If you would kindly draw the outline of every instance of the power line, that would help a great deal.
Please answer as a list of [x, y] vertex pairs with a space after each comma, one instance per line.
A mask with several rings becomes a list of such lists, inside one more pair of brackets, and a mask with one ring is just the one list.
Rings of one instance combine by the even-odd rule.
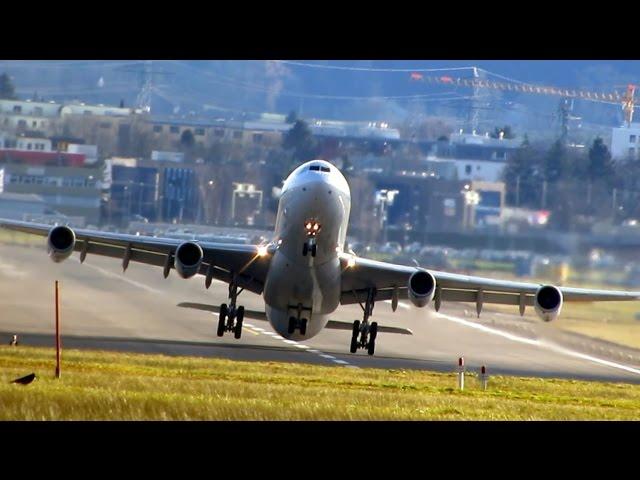
[[396, 73], [401, 72], [405, 73], [410, 72], [430, 72], [451, 71], [470, 70], [475, 67], [462, 67], [440, 68], [405, 69], [397, 68], [385, 68], [363, 67], [354, 67], [331, 65], [319, 64], [282, 60], [270, 60], [278, 63], [295, 66], [299, 66], [311, 68], [326, 69], [338, 70], [355, 71], [381, 72]]

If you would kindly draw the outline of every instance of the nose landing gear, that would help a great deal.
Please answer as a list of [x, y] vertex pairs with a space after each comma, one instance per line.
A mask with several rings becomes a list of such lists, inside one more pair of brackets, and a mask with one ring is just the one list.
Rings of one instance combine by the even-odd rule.
[[360, 303], [363, 310], [363, 321], [355, 320], [353, 324], [352, 334], [350, 346], [350, 353], [356, 353], [359, 348], [367, 349], [368, 355], [373, 355], [375, 351], [375, 343], [377, 335], [378, 326], [377, 322], [373, 322], [369, 323], [369, 318], [372, 314], [375, 301], [375, 289], [369, 289], [367, 293], [367, 298], [364, 306]]
[[225, 302], [220, 306], [219, 319], [217, 329], [217, 336], [222, 337], [225, 332], [234, 332], [234, 339], [241, 339], [242, 327], [244, 315], [244, 306], [236, 306], [237, 296], [244, 290], [243, 288], [238, 291], [238, 286], [234, 279], [229, 286], [229, 297], [230, 301], [228, 306]]
[[309, 238], [303, 245], [303, 250], [302, 252], [303, 256], [307, 256], [310, 253], [312, 257], [316, 257], [317, 249], [317, 245], [315, 241], [315, 238]]
[[302, 336], [306, 335], [306, 331], [307, 327], [308, 319], [304, 318], [301, 318], [303, 310], [311, 311], [311, 308], [303, 307], [302, 304], [298, 304], [295, 308], [297, 311], [297, 315], [289, 317], [288, 333], [293, 334], [297, 328]]

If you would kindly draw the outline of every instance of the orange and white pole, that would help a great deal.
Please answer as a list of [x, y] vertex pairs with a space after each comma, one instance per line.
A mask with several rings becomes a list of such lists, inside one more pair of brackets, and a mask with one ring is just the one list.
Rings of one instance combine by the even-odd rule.
[[60, 328], [59, 287], [59, 283], [57, 279], [55, 282], [55, 319], [56, 341], [56, 364], [55, 377], [60, 379], [61, 369], [61, 355]]

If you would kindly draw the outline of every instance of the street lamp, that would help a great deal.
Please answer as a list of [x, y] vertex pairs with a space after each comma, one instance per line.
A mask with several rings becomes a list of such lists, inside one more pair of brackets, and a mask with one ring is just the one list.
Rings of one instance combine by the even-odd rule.
[[470, 185], [466, 184], [461, 192], [464, 198], [463, 226], [464, 229], [473, 229], [475, 222], [475, 208], [479, 203], [481, 198], [479, 193], [471, 189]]
[[376, 191], [375, 200], [375, 205], [379, 207], [379, 215], [380, 225], [383, 236], [383, 243], [387, 242], [387, 207], [393, 205], [395, 197], [400, 192], [397, 190], [391, 190], [383, 189]]

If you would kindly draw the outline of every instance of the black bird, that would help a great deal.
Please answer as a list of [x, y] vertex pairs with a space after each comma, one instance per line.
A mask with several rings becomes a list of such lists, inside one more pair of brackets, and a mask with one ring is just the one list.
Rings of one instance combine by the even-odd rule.
[[23, 385], [27, 385], [31, 383], [36, 377], [36, 373], [32, 373], [30, 374], [25, 376], [17, 379], [11, 382], [11, 383], [15, 383]]
[[11, 346], [17, 346], [18, 344], [18, 337], [17, 335], [13, 335], [12, 339], [9, 344]]

